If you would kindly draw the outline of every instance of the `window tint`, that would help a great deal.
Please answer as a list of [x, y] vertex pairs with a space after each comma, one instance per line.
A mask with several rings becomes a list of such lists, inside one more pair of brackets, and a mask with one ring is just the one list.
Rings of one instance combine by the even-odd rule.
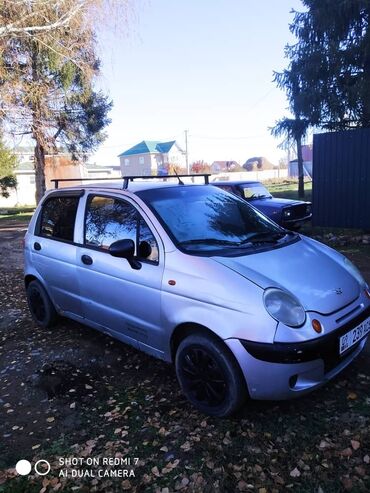
[[46, 201], [42, 208], [41, 216], [40, 235], [66, 241], [73, 241], [75, 221], [79, 198], [77, 197], [54, 197], [56, 198], [51, 198]]
[[175, 242], [186, 250], [211, 251], [240, 248], [246, 248], [254, 245], [247, 240], [256, 234], [269, 235], [267, 234], [281, 233], [282, 229], [253, 208], [245, 201], [232, 194], [226, 193], [217, 187], [192, 185], [192, 186], [159, 188], [140, 191], [136, 194], [152, 209]]
[[[87, 208], [85, 231], [85, 245], [98, 247], [107, 250], [112, 243], [118, 240], [125, 239], [130, 239], [134, 241], [135, 245], [135, 254], [137, 257], [156, 262], [158, 261], [158, 247], [155, 239], [151, 231], [146, 223], [135, 208], [130, 204], [121, 200], [113, 198], [98, 196], [89, 197]], [[144, 242], [148, 242], [151, 247], [151, 255], [147, 255], [148, 249]]]

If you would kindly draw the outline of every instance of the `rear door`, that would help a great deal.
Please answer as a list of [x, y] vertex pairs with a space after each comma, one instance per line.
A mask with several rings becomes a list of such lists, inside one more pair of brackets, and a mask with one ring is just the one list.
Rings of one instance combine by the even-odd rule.
[[30, 240], [30, 247], [33, 264], [58, 310], [64, 312], [67, 316], [71, 314], [81, 316], [82, 308], [76, 270], [76, 246], [74, 242], [74, 236], [77, 212], [83, 191], [78, 190], [74, 191], [52, 193], [43, 202], [36, 224], [34, 234]]
[[[161, 346], [161, 332], [160, 310], [161, 288], [164, 264], [163, 244], [154, 228], [132, 202], [117, 197], [92, 193], [87, 197], [86, 204], [83, 245], [78, 250], [78, 274], [85, 318], [91, 323], [109, 331], [114, 336], [149, 352], [155, 353], [154, 349]], [[141, 262], [141, 268], [137, 271], [131, 267], [126, 259], [110, 256], [108, 249], [114, 241], [131, 238], [135, 244], [136, 258]], [[144, 240], [151, 245], [151, 254], [144, 258], [141, 253]]]

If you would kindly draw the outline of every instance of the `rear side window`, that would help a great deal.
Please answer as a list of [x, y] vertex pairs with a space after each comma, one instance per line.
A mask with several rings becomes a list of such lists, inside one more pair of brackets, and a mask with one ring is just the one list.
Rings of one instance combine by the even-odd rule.
[[74, 236], [74, 229], [79, 199], [79, 197], [56, 197], [48, 199], [42, 207], [39, 234], [42, 236], [49, 237], [55, 239], [73, 242]]

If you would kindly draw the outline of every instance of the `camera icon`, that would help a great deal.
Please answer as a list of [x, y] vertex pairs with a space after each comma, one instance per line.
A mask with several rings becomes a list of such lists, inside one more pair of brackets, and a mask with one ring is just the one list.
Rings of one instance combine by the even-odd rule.
[[[31, 473], [32, 468], [32, 464], [27, 460], [23, 459], [18, 461], [15, 467], [17, 473], [22, 476], [25, 476]], [[45, 460], [41, 459], [36, 462], [34, 466], [34, 470], [38, 475], [43, 476], [47, 475], [50, 471], [51, 467], [49, 462]]]

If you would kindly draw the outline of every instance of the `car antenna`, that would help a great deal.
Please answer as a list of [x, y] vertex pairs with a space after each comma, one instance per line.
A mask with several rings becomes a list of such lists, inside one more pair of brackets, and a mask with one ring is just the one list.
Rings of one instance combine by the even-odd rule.
[[177, 178], [179, 182], [179, 185], [184, 185], [184, 183], [180, 178], [176, 170], [174, 170], [175, 175]]

